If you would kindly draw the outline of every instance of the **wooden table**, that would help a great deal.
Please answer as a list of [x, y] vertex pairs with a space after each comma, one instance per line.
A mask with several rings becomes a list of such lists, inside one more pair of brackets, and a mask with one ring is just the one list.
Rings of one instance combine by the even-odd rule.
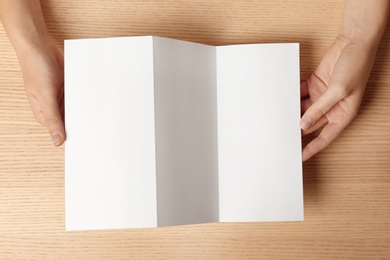
[[[0, 259], [340, 259], [390, 259], [390, 45], [390, 27], [385, 34], [368, 85], [359, 116], [328, 149], [304, 164], [305, 221], [290, 223], [254, 223], [226, 224], [220, 223], [149, 229], [79, 232], [65, 232], [64, 219], [64, 148], [54, 148], [45, 129], [34, 120], [26, 98], [21, 75], [16, 57], [2, 27], [0, 33]], [[337, 34], [344, 4], [338, 0], [318, 1], [307, 0], [285, 1], [207, 1], [203, 0], [173, 1], [136, 1], [48, 0], [42, 2], [44, 13], [51, 35], [63, 50], [63, 39], [139, 35], [156, 35], [215, 45], [267, 42], [301, 42], [301, 79], [307, 78], [319, 62], [322, 56]]]

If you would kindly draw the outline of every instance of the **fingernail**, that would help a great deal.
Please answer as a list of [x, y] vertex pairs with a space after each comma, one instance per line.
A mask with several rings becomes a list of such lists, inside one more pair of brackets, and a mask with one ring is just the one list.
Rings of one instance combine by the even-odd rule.
[[302, 119], [300, 125], [301, 129], [304, 130], [304, 131], [309, 129], [312, 125], [313, 124], [311, 120], [309, 119]]
[[60, 133], [56, 132], [54, 133], [53, 133], [51, 137], [52, 137], [52, 141], [55, 146], [56, 146], [60, 145], [61, 141], [61, 137]]

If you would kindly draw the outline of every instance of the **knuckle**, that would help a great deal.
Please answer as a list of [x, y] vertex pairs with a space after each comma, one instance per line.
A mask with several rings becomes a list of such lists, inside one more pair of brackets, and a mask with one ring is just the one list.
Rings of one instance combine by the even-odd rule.
[[312, 110], [312, 116], [317, 120], [326, 114], [320, 109], [315, 107], [313, 107]]
[[350, 92], [348, 88], [344, 86], [343, 86], [341, 87], [340, 87], [338, 91], [339, 91], [339, 95], [343, 98], [344, 98], [348, 96]]
[[55, 125], [56, 125], [60, 122], [59, 121], [54, 115], [45, 115], [43, 121], [45, 126], [48, 127]]
[[347, 97], [349, 95], [350, 91], [348, 87], [344, 85], [336, 85], [334, 88], [334, 90], [338, 98], [341, 99]]
[[323, 150], [324, 149], [329, 146], [330, 142], [328, 139], [320, 135], [317, 137], [318, 147], [318, 152]]
[[349, 109], [351, 110], [346, 110], [344, 113], [343, 118], [347, 125], [348, 124], [350, 123], [357, 118], [359, 113], [358, 114], [359, 110], [360, 109]]

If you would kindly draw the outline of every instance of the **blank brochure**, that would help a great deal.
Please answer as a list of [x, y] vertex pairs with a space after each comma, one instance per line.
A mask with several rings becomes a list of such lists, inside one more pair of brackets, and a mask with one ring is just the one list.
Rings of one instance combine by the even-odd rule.
[[65, 154], [66, 230], [110, 229], [163, 226], [213, 222], [295, 221], [303, 219], [303, 201], [300, 118], [299, 46], [295, 43], [275, 44], [250, 44], [223, 46], [212, 46], [159, 37], [145, 36], [93, 39], [65, 40], [65, 118], [67, 136]]

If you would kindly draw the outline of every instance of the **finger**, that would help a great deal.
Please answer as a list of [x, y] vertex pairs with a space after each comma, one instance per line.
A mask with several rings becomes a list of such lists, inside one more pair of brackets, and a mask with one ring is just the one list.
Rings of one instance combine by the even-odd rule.
[[301, 101], [301, 116], [303, 116], [303, 115], [306, 111], [313, 103], [313, 101], [309, 98], [307, 98]]
[[302, 135], [306, 135], [311, 133], [325, 126], [328, 122], [328, 120], [326, 116], [321, 117], [317, 122], [315, 122], [313, 126], [312, 126], [308, 129], [304, 131], [302, 131]]
[[300, 93], [301, 97], [304, 97], [309, 96], [308, 84], [306, 80], [305, 82], [303, 82], [300, 86]]
[[300, 124], [301, 128], [305, 131], [312, 127], [318, 120], [322, 117], [337, 103], [343, 98], [340, 94], [339, 92], [329, 88], [326, 92], [308, 108], [307, 109], [301, 119]]
[[[323, 116], [308, 129], [302, 131], [302, 135], [306, 135], [311, 133], [317, 130], [322, 127], [328, 123], [328, 118], [327, 120], [326, 116]], [[313, 102], [308, 98], [301, 102], [301, 116], [304, 114], [307, 109], [311, 106]]]
[[48, 130], [52, 139], [52, 141], [55, 146], [59, 146], [63, 144], [65, 140], [65, 130], [61, 112], [60, 107], [58, 103], [54, 101], [50, 102], [47, 102], [42, 108], [42, 118], [43, 124]]
[[302, 153], [302, 160], [305, 161], [311, 158], [311, 157], [324, 149], [329, 146], [329, 144], [335, 140], [340, 134], [346, 126], [335, 123], [328, 123], [330, 124], [326, 125], [319, 135], [304, 147]]

